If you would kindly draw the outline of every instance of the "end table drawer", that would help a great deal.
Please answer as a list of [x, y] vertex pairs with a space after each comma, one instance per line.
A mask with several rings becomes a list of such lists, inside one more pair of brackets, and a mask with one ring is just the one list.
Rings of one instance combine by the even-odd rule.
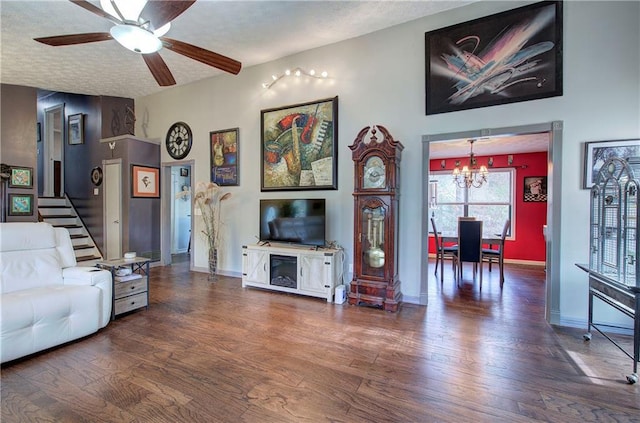
[[118, 299], [127, 296], [136, 294], [147, 291], [147, 283], [146, 278], [140, 278], [132, 281], [117, 283], [115, 286], [115, 290], [114, 294], [116, 299]]
[[146, 291], [142, 293], [138, 294], [116, 300], [115, 303], [115, 313], [116, 315], [130, 311], [138, 308], [147, 306], [147, 296]]

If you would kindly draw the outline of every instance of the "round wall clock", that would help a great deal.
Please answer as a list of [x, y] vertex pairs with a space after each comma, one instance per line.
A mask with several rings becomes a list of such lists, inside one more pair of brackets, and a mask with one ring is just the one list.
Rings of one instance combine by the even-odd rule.
[[98, 186], [102, 183], [103, 177], [103, 173], [101, 168], [99, 167], [94, 167], [91, 172], [91, 179], [92, 183], [96, 186]]
[[190, 128], [185, 122], [177, 122], [172, 125], [167, 133], [166, 140], [166, 148], [170, 156], [175, 159], [182, 159], [187, 156], [192, 146], [192, 133]]

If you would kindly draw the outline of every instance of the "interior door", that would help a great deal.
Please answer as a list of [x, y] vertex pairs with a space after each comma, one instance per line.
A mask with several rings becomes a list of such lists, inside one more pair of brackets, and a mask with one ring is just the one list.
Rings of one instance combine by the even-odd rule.
[[122, 258], [122, 227], [121, 223], [122, 219], [122, 164], [120, 160], [115, 161], [103, 162], [104, 172], [104, 203], [105, 249], [106, 259]]
[[64, 182], [63, 178], [64, 172], [64, 105], [60, 104], [45, 109], [44, 136], [43, 185], [44, 183], [43, 196], [47, 197], [62, 196], [64, 191]]

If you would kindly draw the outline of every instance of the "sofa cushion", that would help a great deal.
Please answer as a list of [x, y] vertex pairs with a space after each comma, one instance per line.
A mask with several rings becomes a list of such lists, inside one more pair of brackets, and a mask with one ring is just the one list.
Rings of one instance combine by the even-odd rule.
[[48, 223], [19, 222], [15, 223], [2, 223], [0, 235], [0, 293], [7, 293], [37, 287], [62, 284], [62, 266], [75, 264], [75, 259], [70, 259], [66, 254], [62, 254], [62, 250], [70, 250], [73, 254], [73, 249], [68, 231], [64, 230], [66, 238], [64, 233], [56, 233], [57, 229]]
[[56, 248], [60, 258], [61, 267], [64, 268], [73, 267], [77, 265], [76, 257], [70, 235], [68, 230], [64, 228], [54, 228], [56, 237]]
[[97, 331], [99, 327], [100, 314], [95, 311], [101, 309], [101, 290], [90, 286], [70, 286], [58, 285], [13, 292], [0, 296], [0, 335], [1, 355], [2, 363], [67, 342], [90, 334]]
[[3, 224], [0, 236], [0, 252], [13, 251], [47, 249], [56, 247], [56, 235], [53, 226], [44, 222], [32, 223], [34, 222], [14, 222], [16, 223]]
[[59, 260], [59, 255], [55, 248], [48, 248], [35, 251], [9, 251], [0, 253], [0, 288], [2, 294], [34, 288], [62, 284], [62, 269]]

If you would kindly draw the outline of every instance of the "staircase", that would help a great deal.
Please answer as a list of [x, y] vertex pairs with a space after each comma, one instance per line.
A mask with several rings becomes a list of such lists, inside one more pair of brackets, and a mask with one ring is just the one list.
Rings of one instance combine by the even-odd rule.
[[66, 228], [70, 234], [77, 261], [79, 266], [94, 266], [96, 262], [102, 259], [102, 255], [93, 240], [82, 221], [78, 216], [75, 209], [66, 196], [64, 197], [38, 197], [38, 204], [39, 220], [45, 222], [49, 223], [53, 226]]

